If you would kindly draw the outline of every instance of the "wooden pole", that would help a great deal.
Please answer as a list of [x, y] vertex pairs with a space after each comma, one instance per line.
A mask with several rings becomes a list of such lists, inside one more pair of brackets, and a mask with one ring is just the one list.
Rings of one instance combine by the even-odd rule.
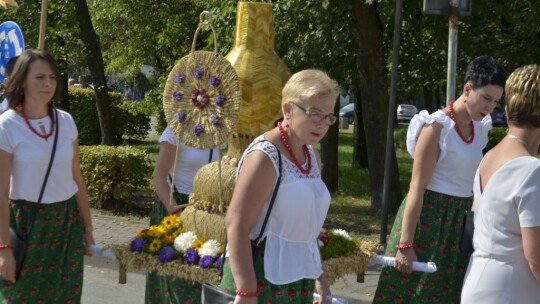
[[459, 0], [450, 0], [450, 7], [449, 32], [448, 45], [448, 53], [447, 84], [446, 105], [449, 105], [451, 101], [455, 99], [456, 85], [456, 76], [457, 54], [458, 36], [459, 14]]
[[40, 25], [39, 36], [38, 45], [38, 49], [44, 50], [45, 48], [45, 36], [46, 28], [47, 16], [48, 4], [48, 0], [42, 0], [41, 12]]

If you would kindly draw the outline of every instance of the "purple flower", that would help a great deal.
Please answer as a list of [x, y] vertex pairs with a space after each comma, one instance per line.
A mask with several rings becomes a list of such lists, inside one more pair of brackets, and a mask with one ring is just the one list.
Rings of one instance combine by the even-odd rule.
[[176, 102], [177, 100], [177, 102], [181, 100], [183, 96], [181, 92], [177, 91], [174, 91], [173, 93], [173, 97]]
[[198, 125], [193, 126], [193, 131], [196, 136], [200, 136], [203, 132], [204, 134], [204, 127], [200, 124], [196, 124]]
[[206, 107], [209, 101], [209, 98], [204, 88], [197, 88], [199, 89], [194, 89], [191, 96], [192, 104], [196, 107], [200, 109], [202, 109]]
[[178, 74], [175, 79], [175, 82], [179, 84], [182, 84], [184, 81], [186, 77], [187, 76], [183, 73], [179, 74]]
[[209, 84], [215, 87], [218, 87], [221, 83], [220, 79], [215, 76], [210, 76], [209, 80]]
[[188, 264], [194, 264], [198, 262], [199, 258], [199, 256], [196, 250], [195, 249], [190, 247], [190, 248], [187, 249], [183, 256], [184, 261]]
[[197, 79], [201, 79], [204, 74], [204, 69], [200, 68], [196, 68], [194, 72], [193, 73], [193, 77], [195, 77]]
[[210, 120], [212, 125], [217, 127], [221, 127], [221, 117], [216, 113], [215, 113], [211, 115]]
[[213, 259], [212, 256], [207, 256], [209, 255], [205, 256], [204, 256], [200, 259], [199, 264], [201, 268], [206, 269], [210, 267], [213, 263]]
[[216, 261], [216, 267], [217, 269], [221, 269], [223, 261], [223, 255], [220, 255], [218, 259]]
[[320, 232], [318, 239], [319, 237], [319, 239], [328, 238], [328, 237], [324, 232]]
[[147, 242], [146, 240], [140, 237], [136, 237], [138, 238], [134, 238], [131, 242], [130, 250], [133, 252], [142, 252]]
[[215, 98], [214, 102], [217, 106], [222, 107], [224, 104], [226, 100], [226, 97], [224, 95], [220, 94]]
[[176, 253], [174, 249], [170, 246], [166, 246], [158, 251], [158, 259], [161, 263], [165, 263], [174, 260], [176, 257]]
[[177, 118], [178, 122], [182, 123], [183, 122], [185, 121], [187, 115], [185, 111], [182, 111], [177, 114]]

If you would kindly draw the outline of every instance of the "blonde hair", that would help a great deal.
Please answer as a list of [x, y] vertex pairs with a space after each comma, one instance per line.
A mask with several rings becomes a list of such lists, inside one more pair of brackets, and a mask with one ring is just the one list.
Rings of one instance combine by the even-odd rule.
[[337, 82], [331, 78], [323, 71], [315, 69], [306, 69], [292, 75], [285, 85], [282, 92], [282, 104], [293, 101], [298, 101], [303, 102], [308, 100], [314, 96], [332, 96], [335, 100], [341, 91]]
[[505, 90], [505, 95], [508, 121], [519, 127], [530, 126], [536, 128], [540, 128], [540, 66], [535, 64], [519, 67], [511, 74], [506, 83]]

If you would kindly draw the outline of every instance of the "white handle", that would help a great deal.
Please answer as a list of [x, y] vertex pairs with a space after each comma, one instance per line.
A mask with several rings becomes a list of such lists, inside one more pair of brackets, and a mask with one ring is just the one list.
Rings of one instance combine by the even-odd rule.
[[[414, 261], [412, 265], [413, 272], [414, 271], [430, 273], [433, 273], [437, 271], [437, 267], [435, 263], [433, 262], [420, 262]], [[390, 257], [379, 255], [378, 255], [372, 259], [374, 264], [389, 266], [394, 267], [395, 263], [395, 259], [394, 257]]]

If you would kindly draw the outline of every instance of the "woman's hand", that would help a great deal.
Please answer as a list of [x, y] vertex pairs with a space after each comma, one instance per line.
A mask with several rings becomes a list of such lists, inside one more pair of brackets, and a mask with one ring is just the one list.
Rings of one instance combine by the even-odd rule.
[[324, 274], [324, 272], [315, 282], [315, 291], [320, 297], [318, 301], [314, 301], [313, 303], [321, 304], [325, 304], [327, 302], [325, 301], [327, 296], [331, 295], [330, 288], [330, 286]]
[[413, 248], [408, 248], [410, 249], [398, 250], [396, 255], [394, 267], [398, 270], [409, 274], [412, 272], [412, 265], [413, 261], [417, 261], [417, 257], [415, 252]]
[[86, 246], [85, 251], [85, 255], [89, 256], [93, 256], [92, 255], [90, 252], [90, 247], [95, 244], [93, 233], [92, 231], [88, 231], [84, 232], [84, 239]]
[[15, 283], [15, 279], [16, 263], [13, 255], [13, 251], [10, 249], [2, 249], [4, 250], [0, 250], [0, 276], [1, 276], [8, 281]]

